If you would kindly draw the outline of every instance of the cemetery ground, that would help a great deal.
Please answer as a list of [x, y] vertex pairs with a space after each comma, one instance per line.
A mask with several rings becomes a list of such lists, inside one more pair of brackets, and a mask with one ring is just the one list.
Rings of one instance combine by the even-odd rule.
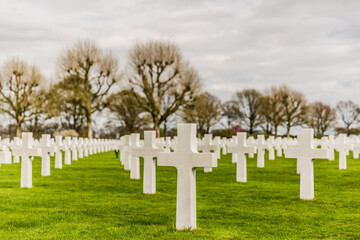
[[51, 176], [40, 177], [40, 158], [33, 160], [33, 189], [20, 188], [20, 164], [2, 165], [0, 169], [0, 204], [1, 210], [0, 239], [189, 239], [241, 239], [245, 238], [262, 239], [318, 239], [322, 238], [335, 239], [360, 239], [360, 161], [348, 156], [348, 170], [338, 170], [338, 161], [316, 160], [314, 164], [315, 178], [315, 201], [299, 200], [299, 177], [296, 173], [296, 163], [294, 159], [277, 158], [273, 162], [266, 159], [265, 168], [257, 168], [255, 159], [248, 158], [248, 183], [235, 182], [235, 164], [231, 164], [231, 155], [223, 155], [213, 173], [204, 173], [202, 168], [197, 169], [197, 229], [193, 231], [175, 231], [176, 192], [176, 169], [171, 167], [157, 167], [157, 191], [155, 195], [143, 195], [142, 190], [142, 180], [130, 180], [129, 171], [125, 171], [112, 151], [83, 158], [69, 166], [64, 165], [62, 169], [54, 169], [54, 159], [52, 158]]

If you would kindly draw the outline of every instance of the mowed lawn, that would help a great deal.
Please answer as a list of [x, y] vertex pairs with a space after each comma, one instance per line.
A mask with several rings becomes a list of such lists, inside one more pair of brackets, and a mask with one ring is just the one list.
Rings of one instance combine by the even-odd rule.
[[264, 169], [256, 168], [256, 160], [248, 158], [248, 183], [235, 183], [235, 164], [231, 164], [231, 154], [223, 156], [211, 173], [203, 173], [203, 169], [197, 169], [197, 220], [198, 229], [194, 231], [175, 231], [176, 187], [176, 169], [171, 167], [157, 167], [157, 193], [153, 195], [142, 195], [142, 180], [130, 180], [129, 171], [125, 171], [112, 151], [83, 158], [69, 166], [64, 165], [62, 170], [53, 168], [54, 160], [52, 159], [51, 177], [40, 177], [40, 158], [33, 160], [33, 189], [20, 189], [20, 164], [2, 165], [0, 169], [0, 239], [186, 239], [241, 239], [245, 238], [260, 239], [360, 239], [360, 161], [348, 157], [348, 170], [338, 170], [338, 161], [316, 160], [314, 164], [315, 168], [315, 201], [299, 200], [299, 177], [296, 173], [296, 160], [279, 158], [273, 161], [266, 160]]

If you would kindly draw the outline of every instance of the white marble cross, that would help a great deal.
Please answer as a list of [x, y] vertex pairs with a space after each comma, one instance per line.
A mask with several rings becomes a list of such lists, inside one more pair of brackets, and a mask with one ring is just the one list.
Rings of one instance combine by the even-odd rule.
[[122, 147], [121, 148], [121, 152], [123, 153], [124, 159], [122, 160], [120, 159], [122, 162], [124, 166], [124, 170], [130, 170], [131, 168], [131, 142], [130, 135], [125, 135], [124, 138], [124, 143]]
[[226, 144], [228, 139], [225, 137], [224, 136], [221, 140], [221, 144], [220, 145], [222, 152], [223, 155], [226, 155], [227, 153], [227, 144]]
[[130, 136], [131, 155], [130, 172], [130, 179], [140, 179], [140, 162], [139, 157], [137, 157], [132, 154], [132, 150], [140, 146], [139, 144], [140, 138], [140, 134], [136, 133], [132, 133]]
[[277, 157], [281, 157], [282, 155], [282, 141], [283, 141], [282, 139], [278, 137], [278, 138], [275, 139], [275, 143], [276, 153]]
[[87, 138], [83, 140], [83, 155], [84, 157], [88, 157], [89, 155], [89, 150], [90, 146], [89, 139], [88, 140]]
[[265, 164], [264, 157], [265, 153], [265, 149], [269, 149], [270, 147], [271, 146], [267, 143], [265, 143], [265, 139], [264, 135], [259, 135], [258, 134], [256, 143], [255, 145], [257, 149], [257, 167], [259, 168], [263, 168]]
[[268, 137], [267, 141], [269, 145], [269, 153], [268, 157], [269, 155], [269, 160], [275, 160], [275, 151], [274, 147], [275, 145], [275, 141], [274, 136], [269, 136], [269, 139]]
[[172, 166], [177, 168], [177, 195], [176, 218], [176, 229], [180, 230], [187, 229], [196, 229], [196, 167], [217, 167], [217, 157], [215, 153], [198, 153], [196, 141], [196, 124], [177, 124], [178, 142], [177, 148], [174, 152], [166, 153], [158, 153], [158, 166]]
[[132, 149], [133, 156], [138, 157], [143, 157], [144, 161], [143, 178], [143, 194], [154, 194], [156, 191], [156, 166], [155, 159], [159, 152], [164, 152], [164, 148], [158, 148], [155, 146], [156, 136], [156, 131], [144, 131], [144, 147], [136, 147]]
[[62, 138], [64, 137], [60, 136], [55, 136], [55, 142], [57, 149], [55, 155], [55, 168], [60, 169], [62, 169], [62, 153], [63, 147]]
[[87, 141], [87, 155], [84, 156], [87, 156], [92, 155], [93, 153], [93, 139], [86, 139]]
[[84, 151], [83, 147], [84, 143], [84, 139], [83, 138], [79, 138], [77, 146], [78, 154], [78, 158], [81, 159], [84, 157]]
[[71, 138], [70, 136], [66, 136], [65, 138], [65, 142], [63, 146], [64, 146], [65, 155], [64, 162], [65, 165], [71, 165], [71, 153], [70, 148], [72, 143], [71, 142]]
[[[19, 137], [14, 137], [13, 142], [11, 148], [11, 149], [20, 147], [21, 146], [20, 139]], [[13, 162], [15, 163], [19, 163], [20, 161], [20, 156], [14, 154], [14, 153], [13, 151], [13, 155], [14, 159]]]
[[[227, 147], [232, 146], [236, 146], [237, 144], [237, 136], [232, 136], [231, 141], [228, 145]], [[237, 153], [232, 153], [232, 163], [237, 163]]]
[[315, 149], [313, 146], [313, 129], [301, 129], [301, 130], [298, 136], [298, 143], [296, 147], [290, 148], [284, 150], [285, 156], [287, 158], [296, 158], [300, 163], [300, 199], [309, 200], [314, 199], [314, 178], [313, 159], [324, 158], [328, 158], [328, 149]]
[[330, 135], [329, 138], [328, 146], [329, 152], [329, 159], [330, 161], [334, 161], [335, 159], [335, 152], [334, 150], [335, 140], [333, 135]]
[[78, 159], [78, 152], [77, 148], [78, 144], [78, 140], [77, 137], [73, 137], [72, 139], [72, 143], [70, 148], [72, 153], [72, 159], [73, 161], [77, 161]]
[[42, 154], [41, 171], [41, 175], [44, 176], [49, 176], [50, 174], [50, 157], [49, 153], [57, 152], [55, 151], [57, 150], [56, 146], [51, 146], [51, 138], [50, 134], [43, 134], [41, 139], [40, 140], [40, 146], [39, 146], [42, 150]]
[[[204, 137], [203, 142], [202, 144], [198, 144], [198, 150], [199, 150], [205, 153], [210, 153], [208, 152], [214, 151], [218, 157], [219, 159], [220, 157], [220, 152], [219, 145], [212, 141], [212, 134], [205, 134]], [[204, 170], [204, 172], [212, 172], [212, 168], [210, 167], [205, 167]]]
[[13, 151], [15, 155], [21, 156], [21, 187], [24, 188], [32, 188], [32, 159], [29, 157], [37, 156], [41, 156], [42, 153], [41, 148], [33, 148], [33, 140], [32, 133], [30, 132], [23, 132], [22, 135], [22, 143], [21, 147], [18, 148], [14, 148]]
[[[247, 145], [250, 146], [255, 146], [256, 148], [256, 142], [253, 136], [252, 136], [248, 138], [247, 139]], [[249, 158], [254, 158], [254, 154], [249, 154]]]
[[350, 148], [349, 144], [347, 142], [347, 138], [346, 134], [338, 134], [340, 135], [336, 138], [334, 146], [335, 150], [339, 152], [339, 169], [346, 169], [347, 167], [347, 157], [346, 157], [348, 149]]
[[12, 162], [12, 153], [9, 151], [8, 146], [4, 145], [1, 146], [0, 157], [0, 165], [3, 164], [11, 164]]
[[241, 132], [237, 132], [237, 141], [236, 145], [228, 146], [228, 152], [237, 155], [236, 180], [238, 182], [246, 182], [247, 180], [247, 169], [246, 154], [254, 153], [256, 152], [256, 148], [255, 147], [247, 146], [246, 143], [246, 133]]

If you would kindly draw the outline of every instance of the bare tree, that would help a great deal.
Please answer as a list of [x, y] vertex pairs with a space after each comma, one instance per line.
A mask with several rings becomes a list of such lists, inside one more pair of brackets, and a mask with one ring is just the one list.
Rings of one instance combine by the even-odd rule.
[[115, 116], [115, 118], [121, 122], [122, 130], [129, 133], [133, 133], [145, 128], [148, 126], [150, 121], [148, 114], [144, 114], [143, 109], [139, 105], [136, 98], [135, 98], [133, 93], [129, 90], [124, 90], [117, 93], [111, 94], [107, 99], [107, 104], [109, 109]]
[[81, 78], [77, 78], [74, 76], [69, 76], [71, 77], [66, 77], [59, 82], [55, 84], [50, 87], [50, 93], [48, 97], [47, 108], [49, 109], [47, 113], [49, 116], [56, 117], [60, 118], [61, 124], [64, 129], [72, 129], [79, 133], [86, 123], [86, 117], [84, 108], [82, 106], [82, 95], [85, 90]]
[[360, 114], [360, 109], [358, 105], [351, 101], [340, 101], [336, 106], [336, 110], [338, 117], [341, 121], [342, 122], [344, 127], [337, 128], [348, 135], [350, 135], [352, 131], [351, 127], [355, 125], [354, 124], [358, 123]]
[[87, 40], [83, 41], [78, 41], [72, 46], [64, 51], [60, 59], [59, 70], [62, 81], [74, 81], [74, 86], [78, 86], [81, 91], [76, 91], [76, 100], [80, 100], [80, 105], [84, 112], [85, 117], [88, 129], [88, 137], [93, 138], [92, 116], [95, 112], [103, 110], [105, 107], [105, 98], [114, 84], [120, 81], [121, 77], [119, 73], [119, 67], [118, 60], [109, 52], [102, 51], [94, 42]]
[[278, 133], [278, 127], [282, 125], [283, 125], [285, 116], [284, 115], [284, 108], [282, 102], [282, 98], [280, 89], [273, 86], [270, 89], [266, 90], [265, 94], [266, 95], [261, 98], [261, 104], [260, 111], [263, 116], [264, 116], [265, 120], [264, 124], [267, 126], [263, 127], [269, 130], [274, 130], [274, 133], [276, 137]]
[[18, 58], [12, 58], [4, 63], [0, 79], [0, 111], [5, 113], [15, 120], [16, 124], [16, 134], [19, 138], [21, 135], [22, 125], [34, 115], [35, 111], [32, 111], [35, 105], [34, 98], [41, 82], [44, 79], [39, 70], [34, 66], [29, 65], [24, 61]]
[[129, 56], [130, 66], [132, 70], [129, 77], [130, 86], [142, 109], [150, 114], [153, 124], [158, 136], [160, 136], [160, 125], [181, 108], [191, 102], [198, 91], [200, 87], [200, 81], [197, 71], [186, 61], [182, 57], [179, 47], [173, 43], [161, 41], [149, 41], [144, 43], [137, 43], [130, 51]]
[[201, 137], [206, 133], [209, 133], [210, 128], [218, 122], [221, 118], [221, 103], [219, 99], [215, 96], [206, 92], [196, 97], [195, 101], [190, 105], [185, 106], [179, 116], [186, 122], [191, 123], [196, 123], [198, 128], [198, 132]]
[[315, 102], [311, 104], [310, 104], [309, 108], [308, 117], [308, 126], [314, 129], [315, 131], [315, 135], [319, 136], [323, 136], [328, 129], [333, 126], [336, 120], [336, 113], [334, 109], [329, 105], [321, 102]]
[[33, 132], [33, 136], [36, 138], [40, 138], [42, 133], [43, 135], [45, 132], [45, 121], [51, 118], [52, 117], [48, 112], [50, 111], [48, 107], [49, 97], [51, 94], [44, 84], [41, 84], [40, 87], [35, 90], [34, 95], [33, 93], [30, 100], [33, 104], [33, 108], [32, 106], [31, 111], [32, 113], [28, 120], [24, 122], [27, 131]]
[[256, 129], [263, 123], [263, 117], [260, 113], [260, 101], [262, 96], [261, 93], [254, 89], [245, 89], [245, 90], [237, 92], [235, 96], [232, 101], [236, 110], [238, 119], [240, 120], [241, 126], [249, 132], [249, 134], [253, 134]]
[[237, 115], [239, 114], [236, 108], [236, 107], [235, 103], [231, 100], [229, 101], [225, 101], [227, 102], [223, 103], [221, 107], [222, 111], [222, 116], [226, 118], [227, 122], [227, 127], [230, 128], [231, 128], [232, 124], [237, 120], [239, 116]]
[[288, 86], [284, 85], [279, 88], [279, 90], [281, 97], [281, 102], [283, 110], [284, 116], [284, 124], [286, 128], [288, 138], [290, 134], [291, 127], [298, 126], [305, 124], [307, 120], [306, 117], [307, 112], [308, 108], [306, 100], [303, 94], [295, 90], [291, 89]]

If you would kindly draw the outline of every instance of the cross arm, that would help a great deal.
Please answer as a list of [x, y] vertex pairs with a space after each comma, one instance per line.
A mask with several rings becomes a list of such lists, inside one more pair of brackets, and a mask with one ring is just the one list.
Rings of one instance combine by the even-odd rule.
[[217, 157], [215, 153], [195, 153], [193, 156], [193, 166], [196, 167], [217, 167]]

